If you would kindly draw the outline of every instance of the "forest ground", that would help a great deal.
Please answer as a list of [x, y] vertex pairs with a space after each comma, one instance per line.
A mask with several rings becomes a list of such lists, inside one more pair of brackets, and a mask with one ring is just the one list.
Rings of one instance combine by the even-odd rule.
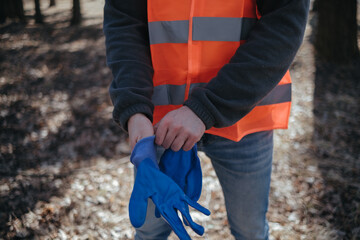
[[[47, 1], [42, 1], [45, 25], [36, 25], [31, 17], [34, 13], [32, 3], [26, 2], [25, 8], [28, 21], [26, 25], [9, 21], [0, 27], [0, 239], [131, 239], [134, 232], [129, 222], [127, 207], [133, 183], [133, 171], [129, 159], [129, 148], [126, 135], [111, 119], [112, 106], [107, 90], [112, 77], [105, 63], [105, 49], [102, 28], [102, 0], [83, 1], [83, 23], [76, 27], [69, 26], [71, 15], [71, 1], [57, 0], [57, 7], [47, 8]], [[315, 58], [312, 42], [316, 15], [311, 12], [304, 42], [291, 68], [293, 83], [293, 103], [288, 130], [277, 130], [275, 136], [275, 148], [268, 218], [270, 227], [271, 239], [360, 239], [360, 104], [359, 100], [360, 84], [360, 61], [356, 60], [348, 66], [340, 66], [323, 62]], [[212, 213], [209, 218], [193, 212], [194, 219], [204, 226], [206, 231], [203, 237], [198, 237], [188, 228], [193, 239], [231, 239], [220, 186], [208, 158], [200, 152], [203, 172], [203, 191], [200, 203], [210, 209]]]

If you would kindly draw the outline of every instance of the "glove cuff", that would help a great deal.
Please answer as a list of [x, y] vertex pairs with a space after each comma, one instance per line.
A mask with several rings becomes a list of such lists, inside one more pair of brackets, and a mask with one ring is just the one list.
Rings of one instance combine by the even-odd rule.
[[134, 148], [130, 157], [130, 160], [133, 165], [137, 168], [143, 160], [147, 158], [151, 159], [157, 168], [158, 168], [158, 164], [156, 158], [156, 153], [155, 136], [151, 136], [142, 139], [138, 142], [136, 144]]

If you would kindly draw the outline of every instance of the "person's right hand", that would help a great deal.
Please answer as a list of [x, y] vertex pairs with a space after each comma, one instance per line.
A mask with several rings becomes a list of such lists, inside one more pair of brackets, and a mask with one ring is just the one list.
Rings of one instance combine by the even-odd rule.
[[146, 137], [148, 137], [154, 135], [154, 130], [153, 126], [151, 122], [145, 115], [141, 113], [137, 113], [130, 117], [128, 121], [128, 127], [129, 139], [131, 150], [132, 151], [137, 142], [142, 139]]

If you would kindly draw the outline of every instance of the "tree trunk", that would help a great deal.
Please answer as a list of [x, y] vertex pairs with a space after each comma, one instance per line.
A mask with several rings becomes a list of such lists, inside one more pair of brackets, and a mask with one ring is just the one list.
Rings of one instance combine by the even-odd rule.
[[80, 4], [80, 0], [73, 0], [73, 15], [71, 21], [71, 25], [75, 25], [80, 23], [81, 21], [81, 13]]
[[40, 2], [40, 0], [35, 0], [35, 22], [38, 23], [43, 23], [43, 17], [41, 13]]
[[25, 22], [25, 18], [23, 4], [22, 0], [10, 0], [12, 1], [6, 0], [0, 0], [0, 23], [4, 23], [8, 17], [11, 18], [17, 18], [21, 20], [23, 22]]
[[357, 0], [348, 0], [344, 1], [334, 0], [316, 0], [317, 4], [318, 19], [318, 23], [316, 35], [315, 46], [319, 57], [329, 62], [344, 63], [350, 62], [353, 58], [358, 56], [359, 52], [357, 41], [357, 21], [356, 17], [357, 5]]
[[6, 9], [5, 11], [6, 7], [6, 0], [0, 0], [0, 24], [5, 23], [7, 16]]
[[56, 1], [54, 0], [50, 0], [49, 3], [49, 7], [57, 6], [56, 5]]
[[21, 0], [16, 0], [14, 1], [15, 9], [15, 13], [18, 18], [22, 21], [25, 22], [25, 17], [23, 5], [23, 1]]

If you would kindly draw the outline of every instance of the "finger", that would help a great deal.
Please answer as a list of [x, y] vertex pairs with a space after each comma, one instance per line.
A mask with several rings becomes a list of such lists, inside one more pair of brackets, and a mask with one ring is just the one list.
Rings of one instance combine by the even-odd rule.
[[190, 198], [185, 195], [185, 202], [187, 202], [190, 206], [204, 214], [208, 216], [212, 213], [206, 208], [202, 206], [196, 202], [192, 201]]
[[166, 135], [162, 144], [162, 146], [166, 149], [168, 149], [172, 144], [176, 136], [176, 133], [174, 131], [168, 130], [170, 131], [167, 131]]
[[175, 152], [179, 151], [183, 146], [185, 143], [187, 139], [187, 136], [183, 134], [181, 134], [177, 136], [176, 137], [173, 142], [171, 146], [171, 149]]
[[177, 211], [173, 208], [169, 207], [171, 208], [167, 208], [162, 211], [162, 215], [171, 227], [176, 235], [182, 240], [191, 240], [191, 239], [183, 225], [178, 215], [177, 216]]
[[187, 207], [183, 207], [183, 209], [179, 209], [182, 214], [185, 223], [187, 223], [198, 235], [202, 236], [204, 232], [204, 228], [200, 225], [194, 222], [192, 219], [191, 215], [190, 215], [188, 207], [186, 206]]
[[184, 142], [183, 149], [184, 151], [188, 151], [192, 149], [196, 143], [195, 138], [191, 137], [190, 137], [188, 138], [187, 139], [185, 143]]
[[168, 129], [167, 125], [163, 124], [161, 120], [158, 124], [158, 126], [155, 133], [156, 138], [155, 139], [155, 143], [160, 146], [162, 145], [165, 138], [166, 134], [168, 130]]
[[129, 204], [129, 215], [131, 223], [135, 228], [137, 228], [141, 227], [144, 223], [146, 218], [146, 214], [148, 205], [148, 199], [143, 197], [139, 192], [135, 186], [131, 196]]
[[154, 127], [154, 132], [156, 132], [159, 126], [159, 122], [155, 124]]

